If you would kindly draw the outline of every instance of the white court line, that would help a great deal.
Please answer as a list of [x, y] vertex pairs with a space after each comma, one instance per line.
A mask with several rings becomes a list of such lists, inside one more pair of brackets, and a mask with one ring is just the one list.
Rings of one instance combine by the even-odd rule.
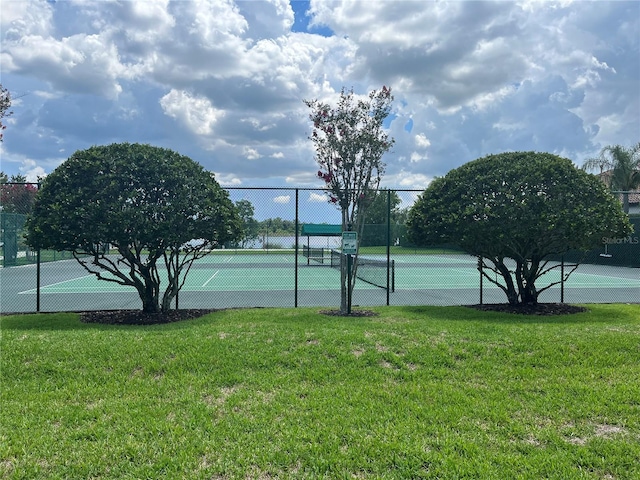
[[582, 272], [578, 270], [577, 269], [573, 275], [572, 273], [572, 277], [575, 273], [576, 275], [593, 276], [600, 277], [610, 279], [614, 279], [629, 280], [633, 282], [637, 281], [635, 279], [621, 276], [608, 275], [604, 275], [596, 273], [590, 273]]
[[216, 272], [200, 287], [202, 288], [206, 287], [211, 280], [220, 272], [220, 270], [216, 270]]
[[[94, 277], [94, 275], [93, 274], [89, 274], [81, 277], [77, 277], [73, 279], [58, 282], [50, 284], [43, 286], [41, 286], [41, 289], [43, 289], [63, 284], [90, 277]], [[17, 294], [27, 294], [32, 293], [37, 291], [37, 289], [31, 289], [26, 291], [20, 292]]]

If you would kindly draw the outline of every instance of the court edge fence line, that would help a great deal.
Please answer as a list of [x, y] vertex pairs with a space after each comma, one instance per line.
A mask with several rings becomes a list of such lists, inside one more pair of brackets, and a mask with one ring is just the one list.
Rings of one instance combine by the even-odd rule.
[[[225, 187], [230, 191], [286, 191], [295, 192], [295, 251], [294, 255], [295, 261], [294, 270], [295, 274], [294, 291], [294, 307], [299, 307], [299, 279], [298, 275], [299, 265], [299, 255], [301, 240], [300, 230], [301, 224], [299, 215], [300, 197], [300, 192], [306, 191], [326, 193], [321, 188], [258, 187]], [[390, 294], [395, 290], [392, 286], [395, 282], [395, 268], [390, 267], [393, 261], [390, 257], [390, 249], [392, 242], [392, 234], [390, 198], [392, 192], [406, 192], [419, 195], [423, 190], [411, 189], [396, 189], [387, 191], [387, 208], [385, 237], [387, 274], [389, 278], [386, 289], [386, 305], [390, 304]], [[597, 263], [599, 257], [612, 257], [607, 252], [607, 246], [610, 250], [637, 243], [637, 236], [640, 232], [640, 217], [631, 217], [635, 227], [634, 237], [630, 237], [630, 241], [618, 242], [624, 244], [622, 245], [610, 242], [604, 245], [605, 255], [596, 251], [591, 252], [594, 259], [589, 260]], [[36, 311], [41, 312], [41, 268], [42, 260], [40, 251], [32, 252], [27, 251], [27, 255], [36, 262]], [[640, 258], [626, 257], [623, 261], [632, 263], [632, 267], [640, 266]], [[483, 304], [483, 276], [480, 268], [480, 278], [479, 301]], [[4, 211], [4, 205], [0, 212], [3, 218], [2, 224], [4, 228], [5, 219], [10, 218], [12, 212]], [[560, 284], [560, 300], [564, 303], [564, 279]], [[7, 229], [17, 235], [19, 227]], [[7, 242], [3, 241], [3, 254], [6, 252]], [[560, 259], [562, 263], [561, 268], [564, 273], [564, 256]], [[571, 263], [573, 259], [570, 252], [566, 257]], [[176, 308], [179, 308], [178, 297], [176, 297]], [[3, 227], [3, 240], [7, 237]], [[604, 263], [611, 263], [611, 259], [609, 258]], [[400, 225], [393, 225], [394, 229]], [[623, 255], [616, 255], [617, 259]], [[394, 232], [394, 237], [398, 233]], [[324, 262], [324, 252], [322, 254]]]

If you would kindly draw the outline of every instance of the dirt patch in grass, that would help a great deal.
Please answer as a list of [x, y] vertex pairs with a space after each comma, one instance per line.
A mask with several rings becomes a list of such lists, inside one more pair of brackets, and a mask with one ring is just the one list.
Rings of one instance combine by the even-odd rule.
[[539, 303], [537, 304], [522, 304], [518, 305], [502, 304], [492, 304], [472, 305], [471, 308], [484, 311], [489, 311], [528, 315], [539, 315], [544, 316], [561, 315], [581, 313], [587, 311], [587, 308], [563, 303]]
[[176, 322], [200, 317], [212, 312], [218, 311], [215, 309], [183, 309], [181, 310], [171, 310], [167, 312], [154, 314], [146, 313], [141, 310], [125, 310], [103, 311], [89, 311], [80, 313], [80, 320], [85, 323], [117, 324], [124, 325], [143, 325], [162, 324]]

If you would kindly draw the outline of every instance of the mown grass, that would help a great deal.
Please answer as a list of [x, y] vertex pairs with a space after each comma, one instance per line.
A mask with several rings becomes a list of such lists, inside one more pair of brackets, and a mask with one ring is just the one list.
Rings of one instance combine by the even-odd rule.
[[99, 479], [390, 478], [492, 478], [625, 479], [640, 478], [640, 305], [591, 305], [586, 313], [556, 317], [533, 317], [481, 312], [463, 307], [378, 307], [379, 317], [345, 318], [320, 315], [316, 309], [257, 309], [220, 311], [196, 320], [153, 326], [111, 326], [80, 323], [75, 313], [5, 316], [1, 320], [0, 477], [14, 479]]

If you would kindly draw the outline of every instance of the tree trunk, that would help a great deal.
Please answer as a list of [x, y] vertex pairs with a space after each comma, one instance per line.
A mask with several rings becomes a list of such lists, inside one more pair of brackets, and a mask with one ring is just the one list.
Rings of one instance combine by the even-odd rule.
[[[347, 268], [347, 260], [341, 250], [340, 271], [341, 275], [340, 279], [341, 285], [341, 292], [340, 313], [345, 314], [349, 312], [351, 306], [349, 302], [350, 298], [349, 294], [350, 290], [350, 281]], [[342, 230], [343, 232], [348, 230], [349, 219], [347, 211], [343, 208], [342, 213]]]
[[159, 298], [154, 292], [154, 288], [148, 288], [145, 284], [145, 288], [143, 292], [139, 292], [143, 305], [143, 312], [156, 314], [161, 312], [159, 304]]
[[521, 303], [534, 305], [538, 303], [538, 293], [536, 288], [534, 284], [526, 282], [520, 292]]
[[173, 288], [167, 288], [164, 293], [162, 301], [161, 310], [164, 314], [165, 313], [172, 309], [171, 308], [171, 304], [173, 300], [176, 296], [177, 292], [178, 291]]
[[159, 300], [159, 296], [160, 282], [155, 265], [149, 267], [141, 268], [141, 275], [144, 281], [142, 286], [138, 287], [138, 292], [143, 304], [143, 312], [148, 313], [160, 313], [161, 311]]
[[519, 302], [519, 296], [514, 284], [513, 279], [509, 270], [502, 260], [495, 263], [498, 270], [502, 276], [505, 282], [507, 299], [510, 305], [517, 305]]
[[527, 261], [521, 262], [517, 262], [517, 266], [516, 275], [517, 277], [521, 303], [534, 305], [537, 304], [538, 298], [538, 292], [535, 286], [535, 281], [539, 265], [539, 261], [536, 257], [532, 258], [530, 265]]

